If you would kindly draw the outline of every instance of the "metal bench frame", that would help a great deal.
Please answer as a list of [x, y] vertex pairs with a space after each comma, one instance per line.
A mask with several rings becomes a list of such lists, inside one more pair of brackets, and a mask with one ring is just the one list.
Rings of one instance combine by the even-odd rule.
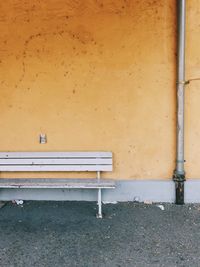
[[0, 188], [50, 188], [91, 189], [98, 189], [98, 210], [97, 217], [102, 219], [102, 189], [108, 189], [115, 188], [115, 182], [112, 180], [101, 179], [101, 171], [112, 171], [112, 152], [0, 152], [0, 171], [3, 172], [96, 172], [96, 179], [52, 179], [50, 183], [49, 180], [37, 178], [31, 179], [17, 178], [19, 179], [0, 178]]

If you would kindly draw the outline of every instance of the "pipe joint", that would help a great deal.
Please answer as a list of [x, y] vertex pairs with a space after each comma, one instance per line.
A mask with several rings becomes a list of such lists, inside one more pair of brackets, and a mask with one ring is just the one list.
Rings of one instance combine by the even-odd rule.
[[173, 174], [173, 178], [174, 182], [184, 182], [186, 180], [185, 176], [185, 172], [183, 173], [181, 173], [176, 170], [175, 170]]

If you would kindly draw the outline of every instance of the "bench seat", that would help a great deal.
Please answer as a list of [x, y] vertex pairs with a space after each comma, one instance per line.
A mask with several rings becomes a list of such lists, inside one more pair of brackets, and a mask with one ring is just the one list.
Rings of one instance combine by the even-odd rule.
[[25, 178], [9, 179], [1, 178], [0, 181], [0, 188], [27, 188], [25, 189], [32, 188], [47, 188], [52, 189], [50, 188], [71, 189], [96, 189], [100, 188], [105, 189], [109, 189], [115, 188], [115, 183], [113, 180], [101, 179], [100, 181], [97, 179], [64, 179], [66, 178], [60, 179], [55, 179], [53, 178], [49, 179], [31, 178], [27, 179]]

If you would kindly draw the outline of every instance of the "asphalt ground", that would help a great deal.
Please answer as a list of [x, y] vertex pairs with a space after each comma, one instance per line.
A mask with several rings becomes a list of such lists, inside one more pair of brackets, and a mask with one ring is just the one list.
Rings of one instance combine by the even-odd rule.
[[5, 267], [25, 267], [34, 266], [57, 267], [67, 266], [71, 267], [78, 266], [90, 267], [103, 266], [109, 267], [116, 266], [128, 267], [133, 266], [143, 267], [148, 266], [189, 266], [191, 267], [200, 266], [200, 205], [188, 205], [180, 206], [169, 204], [164, 204], [160, 207], [155, 204], [127, 203], [109, 204], [103, 205], [103, 210], [105, 214], [104, 219], [96, 219], [95, 214], [97, 210], [95, 202], [36, 202], [31, 201], [23, 203], [23, 206], [14, 204], [10, 202], [0, 209], [0, 266]]

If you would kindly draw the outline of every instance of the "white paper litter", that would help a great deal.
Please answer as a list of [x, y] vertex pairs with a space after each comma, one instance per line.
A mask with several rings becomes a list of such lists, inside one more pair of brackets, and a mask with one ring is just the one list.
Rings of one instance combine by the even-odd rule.
[[162, 205], [155, 205], [162, 210], [165, 210], [164, 206]]
[[103, 204], [117, 204], [117, 201], [103, 201]]
[[15, 203], [18, 205], [23, 205], [23, 202], [25, 201], [21, 200], [15, 200]]

